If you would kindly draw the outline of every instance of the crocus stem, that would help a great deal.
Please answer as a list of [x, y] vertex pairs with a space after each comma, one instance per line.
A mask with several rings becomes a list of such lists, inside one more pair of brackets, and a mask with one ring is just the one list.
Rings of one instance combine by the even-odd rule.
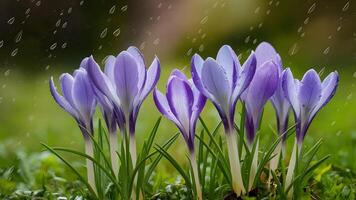
[[[136, 163], [137, 159], [136, 150], [136, 141], [134, 135], [135, 134], [130, 134], [129, 139], [130, 140], [129, 149], [132, 162], [133, 168], [135, 168]], [[135, 175], [134, 180], [132, 192], [132, 199], [136, 199], [136, 186], [137, 178]]]
[[232, 185], [234, 192], [238, 195], [242, 194], [241, 193], [245, 194], [245, 188], [244, 190], [242, 179], [240, 162], [236, 140], [236, 135], [234, 131], [229, 132], [231, 133], [226, 133], [226, 135], [228, 150], [230, 165], [231, 174], [232, 178]]
[[259, 139], [257, 139], [256, 148], [255, 146], [255, 151], [254, 153], [252, 162], [249, 176], [249, 182], [248, 191], [251, 191], [253, 186], [254, 180], [257, 172], [258, 162], [258, 153], [259, 143]]
[[198, 174], [198, 168], [195, 157], [195, 153], [193, 152], [191, 152], [190, 155], [190, 159], [193, 171], [193, 174], [195, 182], [196, 189], [198, 200], [202, 200], [203, 199], [202, 197], [202, 193], [199, 179]]
[[[87, 159], [86, 158], [87, 175], [88, 180], [89, 184], [93, 189], [96, 193], [95, 179], [94, 174], [93, 162], [91, 160]], [[91, 139], [86, 139], [85, 142], [85, 152], [88, 156], [93, 157], [93, 145]]]
[[[298, 148], [297, 140], [295, 140], [295, 142], [292, 153], [288, 168], [286, 178], [285, 186], [285, 190], [287, 190], [290, 185], [291, 185], [295, 168], [296, 164], [297, 154], [297, 146]], [[290, 199], [293, 193], [293, 188], [292, 186], [287, 195]]]
[[283, 142], [280, 141], [277, 146], [274, 150], [273, 155], [275, 156], [271, 159], [270, 164], [270, 172], [268, 180], [268, 187], [270, 187], [270, 185], [272, 177], [273, 177], [271, 172], [273, 171], [273, 172], [278, 168], [279, 162], [281, 156], [282, 150]]
[[118, 145], [117, 134], [115, 133], [111, 133], [109, 134], [110, 136], [109, 140], [110, 144], [110, 148], [111, 162], [113, 170], [115, 174], [115, 177], [118, 176], [119, 168], [119, 163], [118, 156], [116, 152], [118, 151]]

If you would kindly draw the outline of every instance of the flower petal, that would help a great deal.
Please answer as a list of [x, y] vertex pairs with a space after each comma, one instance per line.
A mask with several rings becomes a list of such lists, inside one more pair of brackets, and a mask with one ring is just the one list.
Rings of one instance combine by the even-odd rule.
[[168, 85], [167, 92], [167, 98], [169, 106], [171, 110], [186, 131], [187, 132], [189, 131], [190, 121], [190, 117], [192, 114], [192, 107], [194, 102], [194, 98], [193, 93], [188, 83], [176, 77], [173, 77], [169, 83]]
[[301, 85], [299, 89], [298, 97], [301, 107], [302, 112], [305, 114], [309, 114], [312, 109], [314, 109], [314, 108], [319, 101], [321, 97], [321, 90], [322, 92], [321, 81], [319, 77], [319, 76], [315, 70], [311, 69], [312, 70], [307, 71], [303, 77], [301, 81]]
[[192, 57], [191, 64], [191, 71], [192, 79], [195, 85], [199, 90], [202, 94], [210, 99], [214, 99], [214, 98], [208, 91], [203, 84], [201, 79], [201, 75], [204, 62], [204, 60], [197, 54], [196, 54]]
[[219, 65], [223, 67], [227, 75], [227, 77], [231, 87], [233, 87], [237, 79], [237, 74], [239, 73], [238, 71], [241, 66], [237, 57], [235, 53], [231, 47], [227, 45], [225, 45], [221, 47], [217, 55], [217, 56], [216, 60]]
[[52, 76], [49, 82], [50, 90], [51, 94], [56, 102], [66, 111], [72, 115], [73, 117], [77, 119], [78, 117], [76, 110], [72, 107], [64, 97], [60, 95], [56, 89], [55, 85], [54, 84], [53, 78]]
[[271, 60], [274, 61], [277, 66], [281, 68], [282, 66], [281, 58], [280, 57], [271, 44], [270, 44], [266, 42], [261, 42], [257, 47], [255, 52], [257, 59], [257, 67], [262, 66], [263, 63]]
[[67, 74], [69, 73], [65, 73], [61, 75], [59, 79], [61, 87], [62, 93], [62, 94], [69, 104], [75, 109], [76, 106], [74, 104], [72, 95], [73, 85], [74, 80], [72, 76], [73, 75]]
[[156, 85], [160, 77], [161, 70], [160, 67], [160, 62], [158, 58], [156, 56], [149, 68], [148, 67], [146, 81], [140, 97], [141, 101], [143, 101]]
[[208, 91], [208, 92], [215, 98], [210, 100], [215, 101], [216, 105], [217, 104], [221, 106], [225, 111], [226, 113], [228, 110], [229, 102], [231, 94], [231, 87], [228, 80], [227, 75], [225, 71], [222, 66], [219, 65], [216, 61], [211, 58], [208, 58], [204, 63], [203, 65], [201, 77], [202, 77], [202, 82], [204, 86]]
[[163, 115], [176, 124], [176, 125], [181, 127], [181, 125], [180, 123], [174, 115], [171, 110], [168, 103], [166, 96], [164, 96], [161, 92], [156, 89], [154, 89], [153, 94], [154, 101], [158, 109], [162, 114]]
[[291, 71], [288, 67], [282, 77], [282, 87], [284, 92], [294, 111], [296, 117], [298, 117], [300, 114], [300, 104], [298, 99], [299, 85], [297, 80], [295, 80]]
[[114, 71], [116, 59], [117, 58], [111, 55], [109, 56], [108, 56], [105, 62], [105, 67], [104, 71], [105, 75], [109, 78], [112, 83], [116, 82], [115, 81], [114, 75]]

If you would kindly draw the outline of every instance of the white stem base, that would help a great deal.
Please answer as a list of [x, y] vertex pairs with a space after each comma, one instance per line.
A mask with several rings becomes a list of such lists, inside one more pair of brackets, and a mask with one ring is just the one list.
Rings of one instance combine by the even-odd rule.
[[119, 161], [118, 156], [116, 152], [118, 152], [118, 145], [117, 134], [115, 133], [111, 133], [109, 134], [110, 136], [109, 140], [110, 144], [110, 150], [111, 160], [112, 168], [115, 174], [115, 178], [116, 177], [118, 176], [119, 168]]
[[271, 180], [273, 176], [272, 175], [271, 171], [275, 172], [278, 167], [281, 155], [281, 153], [283, 158], [282, 150], [283, 146], [282, 142], [279, 142], [277, 146], [274, 150], [273, 155], [275, 156], [271, 159], [270, 164], [270, 172], [268, 180], [268, 187], [270, 187]]
[[[135, 168], [137, 160], [136, 149], [136, 144], [135, 137], [130, 134], [129, 145], [130, 154], [132, 162], [133, 169], [134, 168]], [[134, 180], [132, 194], [131, 198], [134, 199], [136, 199], [136, 186], [137, 178], [135, 175]]]
[[240, 161], [239, 157], [235, 132], [230, 132], [232, 133], [227, 133], [226, 135], [228, 150], [230, 164], [230, 168], [232, 177], [232, 184], [234, 192], [239, 196], [241, 193], [243, 194], [247, 193], [246, 192], [243, 185], [241, 171]]
[[196, 189], [198, 200], [203, 200], [202, 194], [201, 187], [198, 175], [198, 167], [196, 162], [195, 155], [194, 153], [190, 153], [190, 158], [193, 171], [193, 173]]
[[[97, 192], [95, 184], [94, 170], [93, 166], [93, 162], [91, 160], [87, 159], [86, 158], [87, 175], [89, 185], [90, 185], [95, 192], [96, 194]], [[85, 140], [85, 152], [88, 156], [93, 157], [94, 157], [93, 150], [93, 145], [91, 139], [87, 139], [89, 140]]]
[[[295, 142], [292, 153], [288, 168], [286, 178], [285, 187], [285, 189], [286, 191], [291, 184], [293, 179], [293, 176], [296, 164], [297, 153], [297, 148], [298, 144], [296, 139]], [[293, 188], [292, 186], [287, 195], [290, 199], [291, 198], [293, 193]]]
[[258, 164], [258, 154], [259, 144], [259, 140], [257, 140], [257, 141], [254, 154], [253, 157], [251, 168], [250, 170], [249, 181], [248, 191], [251, 191], [252, 189], [254, 180], [257, 172]]

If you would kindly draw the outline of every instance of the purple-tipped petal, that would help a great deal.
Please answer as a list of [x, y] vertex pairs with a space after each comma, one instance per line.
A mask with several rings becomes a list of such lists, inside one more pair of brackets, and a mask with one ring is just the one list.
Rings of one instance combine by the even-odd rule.
[[89, 57], [87, 57], [83, 59], [80, 64], [80, 68], [82, 68], [86, 70], [88, 69], [88, 63], [87, 63], [89, 59]]
[[149, 93], [150, 92], [151, 92], [156, 85], [160, 77], [161, 70], [160, 67], [160, 62], [158, 58], [156, 57], [153, 61], [151, 65], [148, 69], [147, 72], [146, 81], [140, 97], [141, 101], [146, 98]]
[[299, 86], [298, 81], [294, 79], [293, 75], [289, 68], [287, 68], [282, 78], [282, 87], [287, 99], [288, 99], [294, 111], [296, 117], [300, 115], [300, 103], [298, 97]]
[[251, 82], [255, 74], [256, 68], [256, 58], [254, 53], [253, 51], [243, 65], [242, 70], [237, 81], [237, 84], [233, 92], [232, 99], [234, 102], [235, 105], [236, 103], [236, 102], [240, 96], [242, 92], [243, 92], [247, 89]]
[[225, 45], [221, 47], [217, 55], [216, 61], [219, 65], [223, 67], [225, 72], [226, 72], [227, 76], [229, 82], [231, 87], [233, 87], [233, 85], [236, 81], [240, 66], [241, 66], [235, 53], [231, 47], [227, 45]]
[[73, 117], [77, 119], [78, 117], [78, 115], [76, 111], [64, 97], [59, 94], [54, 84], [53, 78], [52, 76], [49, 82], [50, 90], [51, 94], [56, 102], [66, 111], [72, 115]]
[[75, 108], [75, 106], [73, 100], [72, 92], [73, 88], [73, 84], [74, 80], [72, 76], [73, 75], [67, 74], [69, 73], [65, 73], [61, 75], [59, 79], [60, 84], [62, 93], [63, 96], [72, 107]]
[[215, 103], [221, 106], [225, 111], [226, 112], [227, 111], [230, 98], [231, 94], [231, 87], [228, 80], [227, 75], [225, 71], [216, 61], [211, 58], [209, 58], [204, 62], [202, 72], [202, 82], [204, 86], [208, 91], [210, 94], [214, 96]]
[[192, 114], [192, 106], [194, 102], [194, 98], [193, 93], [188, 83], [187, 82], [175, 77], [174, 76], [168, 84], [167, 91], [167, 97], [168, 103], [173, 113], [180, 122], [184, 128], [188, 133], [189, 130], [189, 125], [190, 117]]
[[301, 81], [301, 85], [299, 89], [298, 95], [298, 99], [300, 103], [301, 107], [301, 111], [305, 114], [309, 114], [310, 111], [314, 108], [321, 97], [321, 93], [322, 89], [321, 85], [321, 81], [317, 72], [313, 70], [309, 70], [304, 76], [302, 80]]
[[154, 101], [158, 109], [162, 114], [163, 115], [173, 122], [177, 125], [181, 127], [182, 128], [180, 123], [175, 116], [171, 110], [168, 103], [166, 96], [164, 96], [161, 92], [156, 89], [154, 89], [153, 93]]
[[136, 60], [139, 64], [140, 65], [144, 67], [145, 65], [144, 57], [138, 48], [133, 46], [131, 46], [127, 49], [127, 53], [128, 51]]
[[123, 51], [118, 56], [116, 59], [114, 73], [116, 88], [116, 92], [122, 104], [122, 107], [127, 116], [130, 111], [129, 111], [132, 107], [133, 101], [137, 94], [139, 90], [139, 85], [138, 87], [139, 79], [139, 70], [138, 65], [135, 59], [127, 52]]
[[280, 57], [271, 44], [270, 44], [266, 42], [261, 42], [257, 47], [255, 52], [257, 59], [257, 65], [258, 67], [263, 65], [263, 63], [264, 63], [271, 60], [275, 62], [275, 65], [276, 63], [281, 70], [282, 64]]
[[322, 83], [322, 86], [321, 97], [319, 101], [315, 107], [314, 108], [310, 115], [310, 121], [311, 121], [319, 110], [325, 105], [329, 102], [334, 95], [336, 91], [338, 84], [339, 80], [339, 76], [337, 72], [332, 72], [326, 77]]
[[213, 95], [209, 93], [209, 92], [205, 87], [202, 82], [201, 75], [204, 62], [204, 60], [197, 54], [196, 54], [192, 57], [191, 64], [191, 71], [192, 79], [195, 85], [202, 94], [210, 99], [214, 99]]
[[116, 59], [117, 58], [111, 55], [109, 56], [108, 56], [105, 62], [105, 67], [104, 71], [105, 75], [109, 78], [112, 83], [116, 82], [115, 81], [114, 75], [114, 71]]

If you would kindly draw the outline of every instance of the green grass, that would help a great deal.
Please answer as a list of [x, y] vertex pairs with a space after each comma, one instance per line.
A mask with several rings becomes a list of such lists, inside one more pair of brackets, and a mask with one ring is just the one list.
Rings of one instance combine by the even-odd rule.
[[[40, 144], [40, 142], [46, 143], [52, 146], [62, 146], [76, 149], [83, 150], [83, 143], [81, 134], [73, 119], [56, 104], [49, 93], [48, 84], [49, 75], [43, 74], [31, 76], [11, 71], [10, 75], [1, 77], [0, 82], [0, 112], [0, 157], [6, 157], [10, 159], [1, 159], [0, 166], [5, 166], [11, 161], [11, 155], [15, 152], [21, 149], [25, 151], [39, 151], [43, 149]], [[353, 93], [355, 90], [353, 72], [340, 71], [340, 84], [337, 93], [330, 103], [324, 108], [318, 114], [311, 126], [306, 139], [305, 145], [311, 145], [320, 138], [323, 138], [323, 143], [319, 155], [331, 154], [331, 158], [328, 162], [332, 163], [339, 166], [356, 170], [356, 164], [353, 160], [356, 153], [356, 128], [355, 117], [356, 103]], [[149, 96], [143, 105], [141, 109], [137, 125], [137, 139], [139, 146], [147, 133], [152, 127], [154, 122], [160, 115], [153, 103], [152, 96]], [[269, 102], [265, 110], [262, 128], [262, 135], [263, 141], [271, 141], [272, 133], [268, 126], [275, 127], [275, 118], [273, 109]], [[178, 131], [174, 125], [166, 119], [163, 119], [157, 135], [157, 143], [161, 143]], [[209, 127], [215, 126], [219, 120], [217, 113], [209, 102], [202, 114]], [[186, 162], [185, 156], [186, 152], [185, 145], [180, 137], [178, 143], [173, 146], [175, 156], [182, 162]], [[159, 89], [164, 90], [167, 78], [171, 69], [169, 68], [164, 68], [159, 84]], [[167, 171], [172, 168], [165, 162], [159, 166], [161, 170]], [[58, 74], [54, 74], [55, 79], [58, 78]], [[199, 125], [198, 130], [201, 129]]]

